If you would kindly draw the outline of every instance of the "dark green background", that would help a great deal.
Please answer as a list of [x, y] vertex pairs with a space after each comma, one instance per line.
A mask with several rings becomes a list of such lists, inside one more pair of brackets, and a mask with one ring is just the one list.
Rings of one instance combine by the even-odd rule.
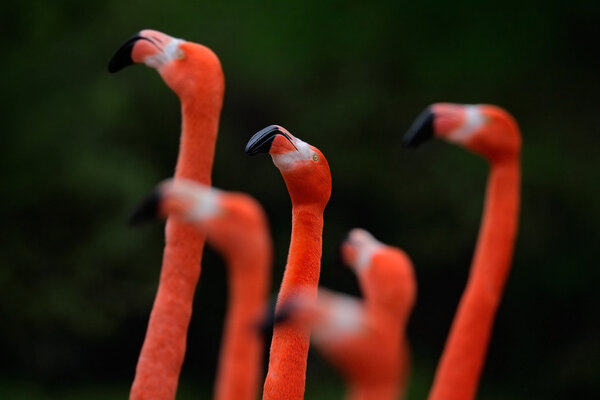
[[[208, 45], [221, 57], [227, 84], [213, 176], [215, 187], [249, 192], [261, 201], [269, 214], [276, 248], [274, 288], [278, 287], [289, 243], [290, 205], [283, 181], [268, 157], [249, 158], [242, 149], [252, 133], [275, 122], [322, 150], [330, 162], [334, 188], [325, 218], [322, 285], [358, 295], [354, 276], [337, 264], [337, 244], [351, 227], [366, 227], [384, 242], [404, 247], [414, 260], [420, 291], [409, 329], [414, 361], [409, 399], [425, 397], [466, 277], [479, 226], [487, 168], [485, 161], [445, 142], [432, 142], [415, 151], [401, 149], [401, 137], [416, 115], [431, 102], [492, 103], [506, 107], [519, 121], [523, 135], [523, 197], [520, 230], [513, 268], [499, 312], [478, 399], [600, 398], [600, 342], [597, 251], [600, 219], [598, 149], [600, 3], [591, 0], [560, 5], [545, 1], [467, 2], [306, 2], [211, 2], [105, 1], [99, 3], [39, 0], [1, 6], [2, 92], [0, 300], [0, 398], [15, 399], [126, 399], [156, 288], [163, 243], [161, 222], [134, 230], [124, 224], [130, 208], [158, 182], [172, 174], [177, 153], [180, 128], [179, 101], [152, 70], [138, 65], [113, 76], [107, 73], [107, 62], [122, 42], [139, 29], [151, 28]], [[212, 385], [225, 303], [225, 275], [220, 257], [207, 249], [189, 336], [189, 347], [182, 373], [180, 398], [207, 398]], [[306, 399], [341, 398], [343, 382], [315, 352], [310, 355]]]

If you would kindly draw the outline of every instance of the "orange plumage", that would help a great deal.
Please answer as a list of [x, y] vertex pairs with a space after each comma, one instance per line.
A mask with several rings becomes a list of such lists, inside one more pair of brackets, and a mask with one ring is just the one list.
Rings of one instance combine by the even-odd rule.
[[258, 202], [246, 194], [222, 191], [187, 180], [168, 180], [159, 186], [160, 214], [192, 225], [207, 236], [208, 243], [221, 253], [227, 263], [229, 284], [227, 313], [215, 389], [215, 400], [251, 400], [257, 397], [262, 367], [262, 357], [263, 343], [257, 324], [263, 317], [267, 301], [271, 267], [272, 247], [266, 215]]
[[[277, 302], [278, 310], [299, 287], [304, 287], [310, 297], [316, 297], [319, 276], [322, 247], [323, 212], [331, 194], [331, 177], [327, 161], [319, 150], [295, 137], [282, 127], [271, 126], [253, 136], [246, 147], [247, 153], [269, 152], [284, 178], [292, 203], [292, 229], [291, 240], [287, 263]], [[309, 346], [309, 330], [301, 327], [284, 325], [275, 327], [271, 344], [269, 366], [263, 393], [263, 399], [298, 400], [303, 399], [304, 395], [307, 355]]]
[[349, 400], [393, 400], [402, 394], [409, 369], [409, 351], [405, 328], [416, 297], [416, 282], [411, 261], [402, 250], [382, 244], [365, 230], [353, 229], [342, 246], [343, 259], [356, 273], [363, 296], [363, 300], [337, 293], [321, 288], [316, 302], [300, 291], [285, 308], [292, 323], [311, 327], [313, 342], [324, 356], [340, 371], [347, 381]]
[[490, 164], [490, 168], [483, 217], [474, 257], [467, 284], [461, 299], [441, 358], [436, 373], [429, 400], [467, 400], [475, 397], [493, 326], [494, 319], [511, 264], [517, 230], [520, 195], [520, 159], [521, 137], [516, 121], [503, 109], [490, 105], [465, 105], [441, 103], [430, 106], [406, 135], [408, 144], [419, 142], [422, 136], [435, 136], [458, 144], [486, 158]]

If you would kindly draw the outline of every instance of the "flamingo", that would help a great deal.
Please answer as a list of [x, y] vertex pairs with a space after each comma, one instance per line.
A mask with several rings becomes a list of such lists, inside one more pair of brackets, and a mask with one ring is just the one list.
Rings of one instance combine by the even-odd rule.
[[[247, 154], [270, 153], [274, 163], [281, 173], [287, 187], [292, 203], [292, 227], [291, 240], [287, 263], [277, 302], [276, 310], [291, 297], [296, 289], [303, 286], [308, 297], [316, 298], [320, 269], [320, 262], [322, 251], [323, 212], [331, 193], [331, 175], [327, 161], [321, 151], [297, 138], [280, 126], [272, 125], [256, 133], [249, 141], [245, 150]], [[307, 357], [310, 333], [308, 329], [295, 326], [280, 325], [275, 327], [270, 350], [269, 366], [263, 392], [263, 399], [298, 400], [302, 399], [304, 394]]]
[[517, 122], [504, 110], [494, 105], [466, 105], [439, 103], [430, 106], [421, 114], [406, 134], [404, 141], [406, 146], [415, 146], [432, 136], [438, 137], [458, 144], [487, 159], [490, 165], [484, 212], [476, 248], [468, 280], [460, 302], [436, 372], [429, 400], [464, 400], [474, 398], [484, 363], [495, 316], [510, 268], [517, 231], [520, 193], [520, 156], [521, 138]]
[[[180, 97], [182, 112], [182, 129], [179, 153], [174, 177], [190, 179], [205, 184], [210, 184], [215, 145], [224, 89], [224, 77], [218, 57], [205, 46], [175, 38], [155, 30], [142, 30], [120, 47], [109, 63], [109, 72], [116, 72], [133, 63], [143, 63], [157, 70], [165, 82]], [[151, 313], [145, 338], [138, 361], [129, 399], [175, 399], [178, 379], [186, 348], [186, 336], [191, 316], [194, 291], [201, 272], [200, 262], [205, 238], [196, 228], [177, 220], [168, 220], [165, 229], [165, 247], [159, 285]]]
[[365, 301], [320, 288], [316, 302], [306, 298], [301, 292], [287, 304], [274, 319], [278, 324], [288, 320], [293, 323], [310, 326], [312, 333], [311, 340], [325, 357], [340, 370], [348, 383], [347, 400], [396, 400], [404, 388], [408, 371], [408, 343], [405, 333], [405, 327], [416, 298], [416, 283], [412, 264], [408, 256], [400, 249], [383, 244], [366, 231], [354, 228], [342, 246], [342, 255], [346, 264], [356, 273]]
[[206, 235], [208, 243], [219, 251], [226, 260], [229, 280], [229, 298], [224, 337], [217, 374], [214, 398], [218, 400], [250, 400], [256, 398], [262, 366], [262, 337], [255, 328], [256, 322], [260, 320], [267, 303], [272, 253], [272, 247], [266, 215], [257, 201], [246, 194], [222, 191], [188, 180], [166, 180], [145, 200], [133, 215], [133, 221], [137, 222], [147, 217], [161, 216], [174, 218], [193, 225]]

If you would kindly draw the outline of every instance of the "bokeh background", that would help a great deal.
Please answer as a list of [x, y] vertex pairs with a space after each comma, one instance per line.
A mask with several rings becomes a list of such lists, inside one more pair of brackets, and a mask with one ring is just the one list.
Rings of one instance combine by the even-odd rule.
[[[365, 227], [385, 242], [403, 247], [414, 259], [419, 287], [418, 301], [408, 328], [413, 347], [413, 367], [408, 399], [425, 398], [468, 271], [480, 220], [487, 169], [486, 161], [446, 143], [432, 142], [412, 152], [400, 147], [401, 136], [419, 112], [431, 102], [492, 103], [506, 107], [519, 121], [523, 135], [523, 197], [520, 230], [512, 271], [498, 316], [478, 399], [600, 398], [600, 341], [597, 251], [600, 220], [598, 148], [600, 2], [594, 1], [558, 2], [510, 0], [502, 2], [389, 1], [377, 2], [272, 2], [213, 1], [209, 2], [110, 1], [96, 2], [35, 0], [1, 5], [2, 95], [0, 290], [0, 399], [124, 399], [127, 395], [157, 284], [163, 245], [163, 223], [157, 222], [135, 230], [124, 223], [130, 210], [156, 183], [172, 174], [178, 149], [180, 113], [178, 100], [153, 70], [138, 65], [111, 76], [106, 63], [121, 43], [142, 28], [152, 28], [207, 45], [221, 57], [227, 84], [213, 176], [216, 187], [249, 192], [261, 201], [269, 215], [276, 249], [273, 290], [279, 285], [289, 243], [290, 203], [282, 179], [268, 157], [247, 157], [242, 150], [251, 133], [276, 122], [322, 150], [330, 162], [335, 187], [326, 214], [321, 284], [359, 296], [354, 276], [337, 262], [338, 243], [352, 226]], [[218, 255], [207, 249], [196, 300], [178, 399], [210, 398], [226, 297], [224, 266]], [[342, 399], [343, 381], [317, 354], [310, 352], [306, 399]]]

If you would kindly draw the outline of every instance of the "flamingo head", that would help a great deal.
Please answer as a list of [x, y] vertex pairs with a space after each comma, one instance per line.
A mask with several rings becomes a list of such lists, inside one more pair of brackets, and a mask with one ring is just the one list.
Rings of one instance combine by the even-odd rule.
[[381, 243], [368, 232], [362, 229], [354, 228], [348, 235], [341, 248], [342, 257], [345, 263], [356, 273], [366, 302], [396, 313], [406, 313], [412, 306], [414, 302], [416, 286], [412, 264], [406, 254], [399, 249]]
[[360, 300], [352, 296], [342, 295], [322, 287], [318, 288], [318, 296], [311, 290], [305, 287], [299, 287], [292, 293], [287, 295], [286, 299], [279, 303], [278, 307], [274, 314], [268, 316], [260, 327], [266, 331], [275, 325], [292, 324], [302, 329], [311, 329], [311, 340], [323, 343], [339, 340], [346, 335], [351, 335], [365, 328], [364, 321], [364, 315]]
[[222, 92], [224, 87], [223, 76], [220, 63], [216, 55], [208, 48], [202, 45], [176, 38], [155, 30], [146, 29], [139, 32], [123, 44], [117, 51], [109, 62], [109, 72], [113, 73], [135, 63], [142, 63], [157, 70], [167, 85], [180, 96], [190, 93], [195, 93], [203, 89], [211, 89]]
[[226, 255], [236, 252], [243, 252], [250, 247], [252, 251], [270, 247], [266, 217], [262, 208], [252, 197], [242, 193], [225, 192], [190, 180], [182, 179], [170, 179], [163, 182], [138, 206], [131, 219], [133, 223], [141, 222], [146, 219], [160, 217], [164, 218], [171, 217], [194, 225], [197, 229], [206, 234], [211, 245]]
[[415, 121], [404, 137], [404, 145], [408, 147], [415, 147], [431, 137], [438, 137], [458, 144], [490, 160], [494, 160], [517, 156], [520, 150], [521, 140], [519, 129], [516, 122], [508, 112], [494, 105], [467, 105], [447, 103], [436, 103], [426, 108]]
[[317, 204], [324, 208], [328, 201], [331, 193], [331, 176], [327, 160], [319, 149], [295, 137], [283, 127], [275, 125], [271, 125], [252, 136], [247, 145], [245, 150], [247, 154], [252, 155], [259, 153], [269, 153], [272, 157], [274, 163], [280, 171], [285, 181], [293, 203], [297, 205], [304, 204]]
[[170, 179], [163, 182], [149, 195], [141, 201], [135, 209], [130, 218], [130, 223], [135, 224], [158, 217], [164, 218], [171, 217], [187, 222], [195, 223], [213, 218], [221, 213], [220, 200], [221, 193], [217, 190], [190, 180], [182, 179]]

